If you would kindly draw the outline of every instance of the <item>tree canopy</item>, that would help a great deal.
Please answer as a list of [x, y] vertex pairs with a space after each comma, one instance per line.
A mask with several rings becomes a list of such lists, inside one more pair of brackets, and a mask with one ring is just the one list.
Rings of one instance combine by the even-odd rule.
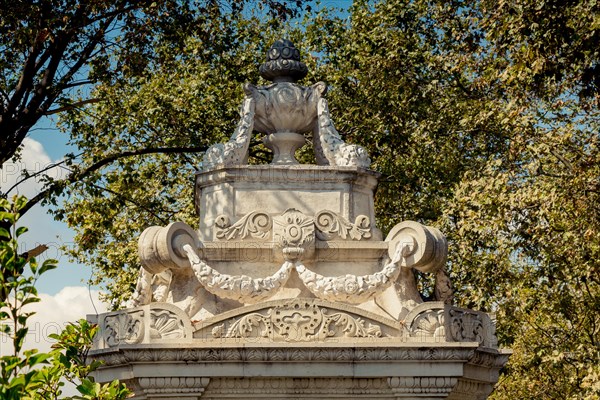
[[[375, 2], [356, 0], [346, 14], [326, 9], [307, 11], [303, 20], [282, 21], [255, 10], [234, 13], [212, 8], [173, 41], [151, 32], [151, 67], [137, 73], [97, 81], [89, 95], [98, 101], [66, 110], [61, 122], [83, 154], [75, 171], [86, 171], [64, 189], [70, 198], [54, 212], [78, 231], [72, 255], [95, 267], [94, 283], [103, 283], [115, 308], [130, 296], [138, 267], [137, 238], [145, 227], [180, 220], [196, 225], [192, 194], [194, 173], [208, 144], [225, 140], [234, 129], [244, 81], [261, 83], [257, 70], [267, 47], [279, 36], [288, 36], [302, 51], [310, 72], [304, 82], [326, 81], [331, 89], [328, 96], [334, 121], [346, 140], [368, 148], [375, 169], [383, 174], [376, 197], [378, 226], [385, 231], [402, 220], [411, 219], [439, 227], [450, 238], [448, 271], [454, 283], [457, 304], [496, 313], [500, 342], [515, 350], [492, 398], [497, 399], [600, 399], [600, 246], [599, 57], [600, 13], [594, 1], [415, 1], [391, 0]], [[264, 162], [271, 156], [257, 141], [250, 151], [252, 163]], [[419, 277], [424, 294], [431, 289], [427, 276]]]

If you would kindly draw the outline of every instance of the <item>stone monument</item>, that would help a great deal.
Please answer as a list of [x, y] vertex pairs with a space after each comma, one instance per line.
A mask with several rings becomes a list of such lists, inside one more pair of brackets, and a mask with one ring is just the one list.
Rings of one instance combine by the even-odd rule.
[[[493, 320], [485, 313], [451, 306], [450, 283], [443, 271], [447, 253], [446, 239], [438, 229], [410, 221], [399, 222], [385, 238], [375, 225], [374, 195], [379, 175], [370, 169], [370, 158], [364, 148], [344, 142], [334, 127], [325, 95], [327, 86], [322, 82], [306, 87], [295, 83], [308, 73], [298, 51], [289, 40], [278, 40], [268, 51], [267, 60], [260, 68], [261, 75], [274, 83], [267, 86], [245, 85], [240, 120], [229, 142], [210, 146], [196, 175], [194, 199], [199, 217], [197, 230], [181, 222], [147, 228], [139, 238], [140, 271], [133, 307], [88, 318], [101, 326], [91, 356], [106, 363], [96, 373], [97, 381], [123, 380], [135, 393], [135, 399], [325, 399], [329, 398], [392, 399], [486, 399], [510, 353], [498, 349]], [[247, 165], [248, 147], [254, 130], [262, 134], [265, 145], [274, 153], [270, 165]], [[424, 302], [416, 286], [414, 269], [436, 275], [436, 301]], [[317, 165], [299, 164], [294, 155], [307, 141], [311, 133]]]

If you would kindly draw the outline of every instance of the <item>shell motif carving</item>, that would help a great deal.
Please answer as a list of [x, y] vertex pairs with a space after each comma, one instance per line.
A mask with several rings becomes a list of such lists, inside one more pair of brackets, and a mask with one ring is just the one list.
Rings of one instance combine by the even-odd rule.
[[268, 277], [255, 279], [245, 275], [234, 276], [220, 273], [209, 266], [199, 258], [193, 248], [189, 245], [185, 245], [183, 248], [189, 259], [195, 275], [200, 282], [209, 292], [222, 298], [231, 299], [244, 304], [251, 304], [265, 300], [270, 297], [287, 282], [293, 264], [286, 261], [276, 273]]
[[430, 310], [423, 312], [416, 316], [411, 325], [410, 336], [413, 337], [422, 337], [424, 338], [431, 337], [445, 338], [444, 315], [444, 309], [438, 309], [436, 310]]
[[131, 344], [140, 343], [143, 339], [144, 334], [143, 311], [136, 311], [127, 313], [121, 312], [106, 316], [104, 320], [104, 340], [109, 347], [113, 347], [122, 344]]
[[316, 235], [321, 240], [331, 240], [338, 237], [344, 239], [351, 238], [349, 239], [356, 240], [367, 239], [372, 236], [370, 219], [364, 215], [357, 216], [354, 223], [351, 223], [342, 216], [330, 210], [323, 210], [316, 214], [314, 219], [317, 230]]
[[253, 211], [244, 216], [232, 225], [226, 215], [221, 215], [216, 218], [215, 223], [216, 230], [215, 233], [217, 238], [223, 240], [243, 239], [249, 236], [256, 239], [267, 239], [272, 228], [272, 218], [266, 213], [257, 211]]
[[173, 312], [169, 310], [159, 309], [152, 309], [150, 315], [150, 337], [153, 339], [163, 338], [164, 339], [173, 339], [185, 337], [185, 327], [183, 321]]
[[241, 338], [253, 336], [272, 339], [276, 341], [303, 341], [322, 340], [333, 337], [346, 337], [353, 338], [382, 337], [381, 327], [343, 312], [335, 312], [330, 314], [328, 309], [320, 307], [315, 304], [296, 301], [287, 304], [271, 308], [265, 313], [258, 312], [245, 315], [228, 323], [228, 327], [224, 324], [215, 327], [212, 331], [213, 336], [219, 338]]
[[400, 262], [405, 246], [398, 246], [394, 258], [380, 271], [370, 275], [357, 276], [348, 274], [343, 276], [331, 277], [326, 277], [309, 270], [301, 263], [296, 264], [296, 269], [305, 286], [317, 297], [321, 299], [335, 302], [339, 301], [354, 304], [359, 304], [364, 302], [382, 292], [394, 282], [400, 273]]

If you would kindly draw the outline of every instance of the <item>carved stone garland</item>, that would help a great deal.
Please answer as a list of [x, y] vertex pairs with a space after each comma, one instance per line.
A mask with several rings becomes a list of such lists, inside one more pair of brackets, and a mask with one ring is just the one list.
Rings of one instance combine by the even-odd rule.
[[366, 151], [363, 147], [357, 145], [344, 143], [334, 126], [329, 112], [327, 100], [321, 96], [325, 93], [325, 84], [320, 81], [324, 88], [316, 92], [319, 97], [317, 104], [317, 109], [318, 119], [314, 133], [315, 150], [317, 161], [330, 165], [337, 166], [356, 166], [364, 168], [369, 168], [371, 161]]
[[246, 93], [246, 97], [243, 103], [241, 111], [241, 118], [234, 133], [228, 142], [215, 144], [210, 147], [205, 154], [202, 166], [204, 170], [211, 170], [218, 166], [226, 166], [224, 167], [246, 164], [248, 156], [248, 149], [254, 125], [255, 105], [255, 100], [252, 96], [252, 92], [251, 85], [247, 84], [243, 86]]
[[288, 280], [290, 271], [294, 265], [290, 262], [284, 262], [280, 269], [274, 275], [264, 278], [254, 279], [245, 275], [234, 276], [220, 273], [212, 268], [202, 261], [191, 246], [186, 244], [183, 248], [189, 259], [194, 273], [197, 278], [209, 292], [223, 298], [235, 300], [244, 304], [252, 304], [266, 299], [274, 295], [276, 291], [284, 285]]
[[333, 277], [326, 277], [309, 270], [301, 263], [296, 264], [296, 269], [305, 286], [318, 298], [334, 302], [339, 301], [354, 304], [359, 304], [364, 302], [381, 293], [396, 280], [400, 271], [400, 263], [403, 252], [409, 247], [401, 245], [397, 247], [393, 260], [384, 267], [382, 271], [369, 275], [359, 276], [347, 274], [348, 275]]

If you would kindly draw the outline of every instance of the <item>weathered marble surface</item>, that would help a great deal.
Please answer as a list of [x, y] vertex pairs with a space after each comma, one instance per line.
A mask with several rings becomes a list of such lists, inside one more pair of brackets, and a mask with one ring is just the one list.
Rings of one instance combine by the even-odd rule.
[[[273, 46], [260, 72], [275, 83], [262, 87], [246, 84], [239, 123], [229, 142], [211, 146], [196, 177], [194, 199], [199, 218], [197, 229], [180, 222], [147, 228], [139, 238], [140, 275], [130, 308], [89, 318], [101, 326], [91, 356], [107, 363], [95, 375], [101, 381], [124, 379], [135, 391], [136, 399], [356, 398], [367, 399], [486, 399], [509, 355], [498, 349], [494, 321], [486, 313], [452, 307], [452, 286], [444, 270], [448, 249], [446, 239], [438, 229], [412, 221], [400, 221], [384, 239], [375, 222], [374, 195], [379, 174], [369, 169], [371, 159], [362, 147], [345, 143], [334, 127], [325, 98], [326, 86], [321, 82], [308, 87], [294, 83], [307, 73], [290, 41], [279, 41]], [[263, 134], [265, 143], [275, 153], [272, 165], [246, 165], [253, 129]], [[435, 301], [424, 302], [418, 288], [414, 271], [435, 275]], [[317, 165], [299, 165], [293, 152], [306, 143], [305, 133], [311, 132]]]

